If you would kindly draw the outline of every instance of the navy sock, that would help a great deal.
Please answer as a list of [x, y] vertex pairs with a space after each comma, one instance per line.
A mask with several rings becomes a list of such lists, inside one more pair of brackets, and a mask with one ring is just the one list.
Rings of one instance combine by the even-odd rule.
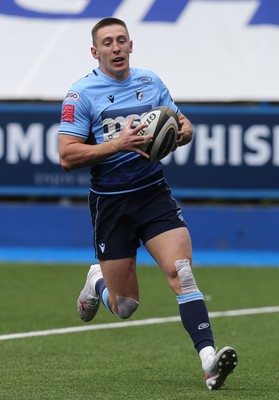
[[114, 311], [111, 309], [109, 304], [108, 297], [109, 294], [104, 279], [102, 278], [98, 280], [95, 286], [95, 290], [97, 295], [98, 295], [101, 300], [103, 304], [111, 313], [115, 315]]
[[95, 286], [95, 290], [97, 295], [98, 295], [100, 299], [102, 299], [102, 295], [104, 290], [105, 290], [106, 286], [103, 278], [102, 278], [98, 280]]
[[186, 295], [177, 296], [177, 300], [179, 305], [181, 320], [185, 328], [189, 334], [193, 342], [194, 346], [199, 353], [202, 348], [208, 346], [214, 347], [214, 342], [213, 335], [210, 324], [208, 313], [204, 299], [202, 293], [198, 292], [194, 292]]

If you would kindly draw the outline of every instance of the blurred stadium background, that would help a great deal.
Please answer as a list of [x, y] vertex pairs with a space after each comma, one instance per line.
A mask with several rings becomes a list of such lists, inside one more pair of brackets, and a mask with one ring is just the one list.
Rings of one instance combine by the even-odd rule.
[[[6, 0], [0, 4], [0, 39], [1, 61], [0, 110], [0, 261], [77, 262], [91, 263], [94, 259], [91, 228], [87, 208], [88, 172], [84, 170], [64, 174], [58, 163], [57, 133], [60, 119], [60, 105], [70, 85], [97, 65], [90, 55], [90, 30], [99, 18], [111, 15], [126, 20], [136, 52], [131, 55], [131, 65], [154, 70], [168, 86], [174, 99], [194, 125], [195, 137], [191, 145], [182, 148], [164, 160], [165, 172], [174, 194], [181, 204], [192, 234], [195, 265], [212, 265], [279, 266], [279, 252], [277, 234], [279, 222], [279, 174], [279, 51], [279, 3], [275, 0], [216, 1], [186, 0], [117, 0], [49, 0], [43, 3], [32, 0]], [[139, 263], [153, 263], [142, 248], [139, 255]]]

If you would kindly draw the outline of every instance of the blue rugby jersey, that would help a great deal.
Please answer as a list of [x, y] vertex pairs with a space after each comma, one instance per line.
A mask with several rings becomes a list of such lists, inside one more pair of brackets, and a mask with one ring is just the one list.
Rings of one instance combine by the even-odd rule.
[[[147, 70], [131, 68], [129, 78], [120, 81], [109, 77], [97, 68], [91, 73], [73, 84], [62, 104], [62, 113], [59, 134], [65, 134], [84, 138], [86, 142], [93, 145], [112, 140], [118, 136], [120, 131], [128, 122], [132, 115], [135, 119], [135, 127], [139, 122], [144, 113], [157, 106], [170, 106], [178, 115], [180, 111], [173, 101], [167, 88], [156, 74]], [[133, 152], [119, 152], [91, 168], [91, 190], [97, 193], [122, 193], [137, 190], [159, 181], [163, 178], [161, 162], [151, 162], [138, 154]]]

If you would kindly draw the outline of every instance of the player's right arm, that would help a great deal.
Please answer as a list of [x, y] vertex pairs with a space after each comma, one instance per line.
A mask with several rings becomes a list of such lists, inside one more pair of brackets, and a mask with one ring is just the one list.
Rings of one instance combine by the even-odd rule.
[[136, 128], [132, 128], [134, 121], [132, 117], [127, 125], [122, 129], [118, 137], [106, 142], [92, 145], [86, 143], [86, 139], [69, 134], [59, 133], [59, 150], [60, 164], [65, 171], [86, 167], [90, 167], [103, 161], [110, 156], [119, 152], [127, 152], [132, 151], [142, 155], [145, 159], [150, 157], [137, 146], [148, 143], [153, 139], [149, 134], [148, 136], [136, 135], [147, 125], [139, 124]]

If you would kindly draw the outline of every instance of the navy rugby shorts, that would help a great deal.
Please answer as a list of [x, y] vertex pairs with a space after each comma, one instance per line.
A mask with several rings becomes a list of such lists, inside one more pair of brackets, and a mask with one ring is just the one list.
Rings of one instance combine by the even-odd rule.
[[90, 191], [89, 198], [89, 203], [94, 234], [94, 245], [96, 258], [102, 260], [111, 260], [132, 257], [136, 255], [137, 249], [140, 245], [140, 240], [144, 243], [157, 235], [169, 230], [187, 226], [183, 218], [181, 210], [176, 201], [171, 195], [171, 191], [165, 180], [143, 189], [123, 194], [101, 195]]

